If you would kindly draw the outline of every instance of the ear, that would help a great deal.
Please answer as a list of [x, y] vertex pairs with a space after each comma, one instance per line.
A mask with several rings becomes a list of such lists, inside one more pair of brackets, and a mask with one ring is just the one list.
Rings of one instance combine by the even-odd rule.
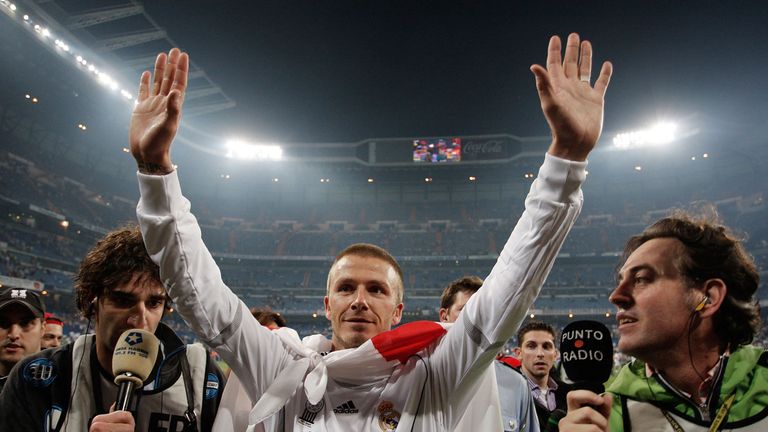
[[440, 322], [448, 323], [448, 315], [449, 309], [447, 308], [440, 308], [439, 313], [439, 318]]
[[514, 347], [513, 350], [513, 352], [518, 359], [522, 356], [521, 355], [522, 351], [520, 347]]
[[329, 303], [329, 298], [327, 295], [323, 297], [325, 298], [324, 299], [325, 315], [328, 320], [331, 321], [331, 313]]
[[714, 316], [719, 310], [727, 295], [727, 288], [724, 281], [718, 278], [714, 278], [706, 281], [703, 286], [704, 288], [703, 293], [710, 299], [698, 313], [700, 318], [706, 318]]
[[399, 303], [395, 308], [392, 319], [392, 324], [393, 326], [399, 324], [402, 318], [402, 312], [404, 307], [404, 303]]

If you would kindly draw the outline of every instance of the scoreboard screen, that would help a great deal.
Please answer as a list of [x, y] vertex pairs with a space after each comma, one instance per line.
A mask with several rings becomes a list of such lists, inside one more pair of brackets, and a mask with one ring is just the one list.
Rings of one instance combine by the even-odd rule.
[[461, 138], [457, 137], [453, 138], [441, 138], [417, 139], [413, 141], [413, 161], [416, 163], [444, 163], [457, 162], [461, 161]]

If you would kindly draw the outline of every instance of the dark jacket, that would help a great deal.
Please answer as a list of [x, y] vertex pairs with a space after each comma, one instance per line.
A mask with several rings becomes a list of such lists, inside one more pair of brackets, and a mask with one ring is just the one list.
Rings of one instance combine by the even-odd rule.
[[[117, 386], [111, 383], [111, 373], [104, 371], [98, 363], [93, 335], [79, 336], [77, 341], [55, 349], [49, 349], [24, 359], [14, 367], [0, 396], [0, 431], [56, 431], [68, 429], [86, 429], [95, 416], [108, 412]], [[152, 389], [147, 386], [138, 390], [134, 398], [135, 404], [131, 409], [137, 422], [137, 430], [163, 431], [174, 430], [209, 431], [214, 421], [225, 382], [225, 378], [207, 351], [199, 344], [185, 345], [169, 327], [160, 322], [155, 334], [161, 342], [163, 355], [159, 355], [151, 375]], [[76, 387], [72, 388], [73, 374], [76, 369]]]

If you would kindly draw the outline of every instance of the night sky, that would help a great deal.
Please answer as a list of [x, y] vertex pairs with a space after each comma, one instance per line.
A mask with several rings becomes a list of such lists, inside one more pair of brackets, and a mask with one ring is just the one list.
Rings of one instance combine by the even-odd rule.
[[281, 142], [349, 142], [375, 137], [455, 135], [506, 133], [523, 136], [544, 135], [548, 130], [539, 109], [530, 64], [544, 63], [548, 36], [576, 31], [593, 42], [596, 61], [612, 60], [616, 71], [607, 98], [606, 131], [640, 127], [656, 120], [700, 114], [739, 127], [765, 128], [768, 60], [767, 2], [744, 2], [524, 2], [315, 1], [223, 2], [169, 0], [145, 3], [148, 12], [239, 106], [235, 109], [205, 116], [205, 124], [195, 124], [215, 135], [235, 135]]

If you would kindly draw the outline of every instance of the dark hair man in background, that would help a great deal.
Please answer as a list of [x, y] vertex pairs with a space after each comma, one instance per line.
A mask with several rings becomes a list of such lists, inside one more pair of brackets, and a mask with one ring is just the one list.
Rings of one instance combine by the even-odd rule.
[[560, 430], [647, 431], [768, 430], [768, 355], [763, 349], [749, 345], [760, 328], [759, 305], [755, 295], [760, 280], [755, 264], [738, 240], [712, 217], [696, 219], [684, 214], [676, 214], [656, 222], [640, 234], [630, 238], [626, 245], [616, 287], [608, 299], [618, 307], [619, 351], [637, 358], [623, 367], [604, 395], [600, 396], [585, 390], [571, 392], [568, 396], [568, 414], [560, 423]]
[[12, 368], [25, 357], [40, 351], [41, 341], [44, 329], [43, 320], [45, 309], [42, 301], [37, 292], [31, 289], [23, 289], [4, 287], [0, 290], [0, 392], [4, 386]]
[[53, 348], [61, 346], [64, 328], [64, 323], [62, 319], [55, 316], [51, 313], [46, 313], [44, 318], [45, 324], [45, 328], [41, 344], [41, 349]]
[[156, 368], [143, 388], [137, 391], [136, 404], [132, 409], [138, 430], [211, 430], [224, 380], [205, 349], [199, 344], [185, 345], [172, 330], [160, 321], [167, 306], [167, 297], [159, 277], [158, 268], [146, 253], [138, 227], [127, 227], [110, 232], [92, 248], [81, 263], [75, 282], [77, 306], [83, 316], [94, 321], [94, 334], [82, 335], [72, 343], [26, 358], [14, 371], [0, 397], [0, 430], [46, 431], [50, 430], [83, 431], [88, 429], [92, 419], [95, 430], [99, 427], [99, 414], [107, 413], [117, 397], [117, 388], [112, 377], [112, 355], [118, 339], [125, 330], [136, 328], [153, 332], [161, 342]]
[[272, 330], [286, 326], [286, 320], [281, 314], [274, 311], [268, 308], [259, 308], [255, 307], [250, 310], [255, 319], [262, 325]]
[[515, 354], [521, 361], [520, 370], [527, 380], [528, 386], [533, 397], [538, 420], [540, 425], [548, 425], [550, 415], [557, 409], [567, 410], [566, 397], [569, 390], [569, 386], [557, 380], [551, 372], [555, 362], [559, 354], [555, 344], [557, 339], [555, 329], [550, 325], [541, 321], [533, 320], [523, 325], [518, 331], [517, 335], [518, 345], [514, 350]]
[[[503, 424], [505, 432], [514, 432], [519, 431], [536, 432], [540, 430], [539, 423], [535, 415], [536, 411], [531, 393], [528, 389], [527, 381], [519, 372], [500, 361], [494, 361], [494, 369]], [[483, 280], [476, 276], [466, 276], [450, 283], [444, 290], [441, 296], [441, 306], [439, 313], [441, 322], [452, 323], [457, 320], [462, 309], [467, 302], [482, 286]]]

